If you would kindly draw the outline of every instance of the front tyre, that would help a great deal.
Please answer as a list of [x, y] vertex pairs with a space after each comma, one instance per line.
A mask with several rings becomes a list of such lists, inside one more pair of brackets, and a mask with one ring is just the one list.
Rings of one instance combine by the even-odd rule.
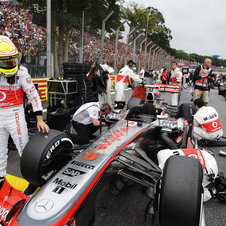
[[61, 132], [57, 130], [51, 129], [48, 134], [44, 134], [39, 132], [34, 135], [29, 141], [25, 147], [22, 155], [20, 164], [21, 172], [24, 178], [33, 185], [40, 187], [67, 163], [71, 158], [70, 154], [73, 148], [73, 143], [70, 139], [66, 133]]
[[201, 220], [203, 200], [203, 186], [202, 188], [203, 170], [201, 165], [198, 160], [190, 157], [182, 156], [172, 156], [166, 161], [162, 179], [160, 194], [159, 211], [159, 217], [161, 226], [173, 226], [177, 225], [184, 226], [199, 226]]

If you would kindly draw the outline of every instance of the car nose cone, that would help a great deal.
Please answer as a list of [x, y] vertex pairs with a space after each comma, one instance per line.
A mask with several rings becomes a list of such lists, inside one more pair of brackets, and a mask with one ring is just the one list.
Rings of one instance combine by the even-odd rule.
[[36, 212], [41, 214], [44, 213], [45, 213], [51, 210], [54, 204], [54, 202], [50, 199], [46, 199], [48, 198], [44, 199], [43, 199], [37, 202], [35, 206], [35, 210]]

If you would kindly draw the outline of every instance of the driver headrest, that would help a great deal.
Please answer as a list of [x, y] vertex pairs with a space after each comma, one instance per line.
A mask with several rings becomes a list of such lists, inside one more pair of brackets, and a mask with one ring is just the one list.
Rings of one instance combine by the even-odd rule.
[[145, 103], [142, 108], [143, 114], [155, 115], [156, 111], [155, 106], [153, 104], [149, 103]]

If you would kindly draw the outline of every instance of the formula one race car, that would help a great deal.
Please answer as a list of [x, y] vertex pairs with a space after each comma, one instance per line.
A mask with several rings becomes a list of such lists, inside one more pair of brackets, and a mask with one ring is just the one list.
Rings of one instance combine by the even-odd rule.
[[117, 109], [108, 114], [105, 120], [110, 128], [86, 148], [82, 147], [76, 149], [66, 133], [55, 130], [50, 130], [49, 134], [36, 133], [30, 140], [24, 150], [21, 160], [21, 172], [25, 179], [35, 186], [41, 188], [33, 195], [28, 196], [12, 187], [6, 180], [1, 185], [0, 201], [1, 211], [1, 225], [22, 226], [45, 226], [49, 225], [56, 226], [86, 226], [93, 224], [95, 217], [95, 199], [99, 191], [108, 183], [111, 190], [116, 194], [121, 190], [124, 184], [135, 182], [139, 183], [147, 188], [147, 193], [150, 197], [150, 202], [147, 209], [150, 214], [158, 214], [161, 226], [178, 225], [190, 225], [194, 226], [205, 225], [203, 210], [204, 186], [211, 182], [217, 174], [217, 166], [214, 157], [205, 150], [193, 149], [186, 149], [187, 132], [183, 137], [181, 143], [176, 143], [169, 137], [177, 137], [181, 132], [187, 130], [183, 119], [171, 120], [168, 114], [157, 113], [154, 104], [147, 104], [133, 107], [127, 111]]

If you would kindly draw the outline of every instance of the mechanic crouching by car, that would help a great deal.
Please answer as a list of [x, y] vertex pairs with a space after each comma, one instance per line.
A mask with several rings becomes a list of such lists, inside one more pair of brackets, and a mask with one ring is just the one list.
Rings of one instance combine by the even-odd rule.
[[87, 144], [92, 137], [93, 134], [102, 126], [106, 126], [105, 122], [102, 122], [99, 120], [101, 115], [107, 115], [111, 110], [111, 106], [107, 103], [100, 104], [99, 102], [91, 102], [83, 105], [77, 110], [73, 116], [72, 121], [72, 123], [73, 127], [77, 133], [78, 134], [72, 134], [67, 131], [65, 131], [70, 137], [74, 144]]
[[217, 111], [212, 107], [210, 106], [206, 107], [204, 101], [201, 99], [197, 99], [193, 102], [197, 110], [196, 114], [194, 116], [194, 122], [193, 133], [195, 137], [199, 140], [203, 139], [213, 141], [213, 140], [217, 140], [223, 136], [223, 131], [222, 126], [219, 119]]
[[40, 98], [28, 72], [19, 65], [19, 54], [17, 49], [8, 37], [4, 36], [0, 36], [0, 148], [1, 146], [0, 155], [0, 181], [3, 181], [6, 174], [8, 148], [7, 147], [9, 134], [11, 136], [15, 144], [20, 157], [21, 156], [24, 148], [29, 140], [27, 125], [25, 119], [23, 103], [23, 93], [25, 92], [28, 99], [32, 102], [32, 106], [37, 118], [37, 127], [40, 133], [41, 129], [43, 133], [49, 132], [49, 128], [43, 120], [42, 113], [43, 108], [42, 107]]
[[142, 83], [142, 79], [141, 79], [136, 75], [134, 74], [133, 69], [136, 64], [136, 63], [131, 60], [129, 60], [125, 66], [120, 70], [118, 75], [117, 77], [117, 81], [115, 87], [116, 96], [115, 97], [115, 109], [123, 109], [125, 105], [125, 90], [129, 81], [129, 78], [133, 79], [134, 81], [138, 83]]

